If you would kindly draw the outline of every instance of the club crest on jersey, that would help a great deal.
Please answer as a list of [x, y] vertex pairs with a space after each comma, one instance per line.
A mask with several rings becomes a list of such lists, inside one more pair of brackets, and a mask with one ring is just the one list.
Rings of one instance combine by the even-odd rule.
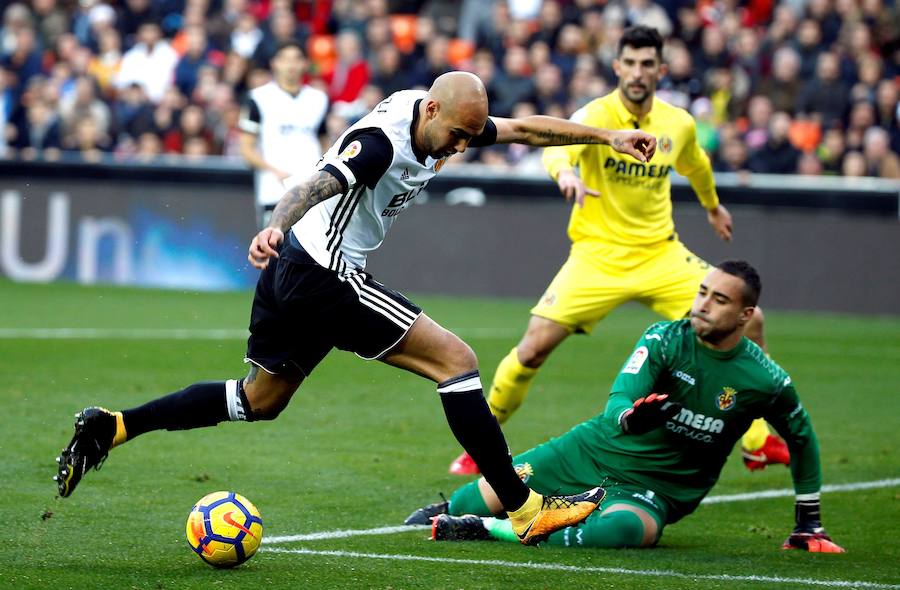
[[735, 405], [737, 392], [734, 388], [725, 386], [717, 398], [717, 403], [719, 410], [726, 411], [730, 409]]
[[663, 153], [670, 153], [673, 148], [673, 141], [671, 137], [667, 135], [663, 135], [659, 138], [658, 145], [658, 149]]
[[533, 468], [530, 463], [526, 462], [524, 463], [515, 465], [514, 468], [517, 474], [521, 480], [526, 484], [530, 478], [534, 473]]
[[353, 141], [340, 153], [339, 158], [342, 161], [346, 161], [353, 158], [361, 152], [361, 141]]
[[439, 170], [443, 167], [446, 162], [448, 158], [443, 158], [439, 160], [434, 164], [434, 169], [435, 173], [439, 172]]

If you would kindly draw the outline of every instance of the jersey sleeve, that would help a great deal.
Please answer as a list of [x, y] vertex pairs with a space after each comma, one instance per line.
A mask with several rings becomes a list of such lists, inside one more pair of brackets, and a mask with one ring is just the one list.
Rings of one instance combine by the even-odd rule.
[[386, 172], [393, 160], [393, 147], [390, 141], [382, 130], [377, 128], [367, 128], [346, 136], [337, 150], [337, 156], [326, 156], [321, 165], [321, 169], [327, 171], [333, 175], [340, 181], [345, 192], [360, 183], [372, 189], [378, 181]]
[[716, 190], [711, 163], [707, 155], [699, 145], [696, 135], [696, 125], [692, 117], [689, 123], [685, 146], [675, 163], [675, 170], [688, 179], [699, 200], [704, 208], [712, 209], [718, 206], [719, 202]]
[[248, 97], [242, 106], [238, 126], [241, 131], [247, 132], [255, 135], [259, 134], [261, 122], [261, 112], [257, 103], [253, 98]]
[[636, 345], [631, 355], [620, 371], [612, 386], [609, 400], [604, 413], [604, 419], [617, 430], [622, 430], [618, 420], [622, 413], [633, 406], [634, 401], [649, 394], [666, 364], [663, 333], [665, 324], [655, 324], [644, 333]]
[[492, 119], [489, 116], [482, 133], [477, 136], [473, 137], [469, 144], [470, 147], [483, 147], [493, 145], [496, 143], [497, 133], [497, 129], [496, 125]]
[[[557, 179], [560, 172], [564, 170], [570, 170], [574, 168], [580, 158], [583, 151], [587, 146], [586, 144], [575, 144], [577, 145], [555, 146], [546, 147], [543, 152], [542, 158], [542, 162], [545, 168], [553, 180]], [[587, 125], [592, 123], [587, 122], [588, 116], [587, 107], [583, 107], [571, 115], [570, 120], [574, 122]]]
[[780, 394], [775, 398], [764, 417], [784, 439], [789, 448], [791, 456], [790, 468], [796, 494], [814, 494], [820, 492], [821, 482], [821, 472], [818, 441], [808, 414], [802, 405], [789, 377], [785, 375]]

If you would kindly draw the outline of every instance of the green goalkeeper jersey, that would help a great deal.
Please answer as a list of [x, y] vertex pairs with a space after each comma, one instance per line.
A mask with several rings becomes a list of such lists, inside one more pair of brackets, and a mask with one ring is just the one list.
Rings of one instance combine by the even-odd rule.
[[[786, 441], [791, 452], [791, 470], [796, 494], [818, 493], [821, 480], [817, 440], [807, 413], [800, 403], [788, 374], [745, 336], [733, 350], [719, 351], [708, 348], [698, 341], [688, 320], [655, 323], [645, 332], [614, 382], [605, 412], [577, 426], [563, 438], [580, 448], [571, 450], [591, 465], [584, 466], [608, 473], [619, 481], [643, 486], [659, 495], [671, 505], [669, 522], [674, 522], [693, 511], [714, 485], [731, 450], [755, 418], [764, 417]], [[680, 412], [659, 428], [642, 435], [625, 434], [619, 424], [619, 417], [634, 401], [650, 393], [664, 393], [683, 406]]]

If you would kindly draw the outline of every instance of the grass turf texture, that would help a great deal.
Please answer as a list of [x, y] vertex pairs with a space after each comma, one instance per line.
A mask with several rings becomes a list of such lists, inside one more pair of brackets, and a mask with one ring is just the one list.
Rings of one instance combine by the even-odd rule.
[[[244, 339], [45, 339], [0, 337], [2, 415], [0, 509], [6, 541], [0, 560], [0, 587], [31, 588], [349, 588], [565, 588], [786, 588], [815, 586], [690, 576], [761, 576], [899, 584], [900, 553], [892, 542], [900, 519], [898, 487], [823, 495], [824, 522], [832, 536], [849, 551], [846, 555], [816, 555], [778, 550], [793, 523], [792, 497], [705, 506], [664, 533], [659, 549], [649, 550], [536, 549], [497, 543], [431, 543], [425, 531], [280, 544], [276, 548], [418, 556], [445, 561], [402, 561], [333, 555], [284, 554], [265, 550], [235, 571], [217, 571], [204, 564], [186, 547], [183, 524], [194, 501], [209, 492], [227, 488], [244, 494], [261, 510], [267, 536], [396, 525], [411, 511], [465, 481], [445, 473], [458, 448], [446, 425], [434, 386], [420, 378], [336, 351], [315, 372], [277, 421], [171, 433], [150, 433], [114, 451], [102, 471], [89, 473], [71, 499], [55, 498], [53, 459], [71, 435], [73, 413], [85, 406], [130, 407], [195, 382], [243, 376]], [[767, 312], [770, 350], [791, 374], [820, 436], [825, 483], [867, 481], [900, 476], [898, 421], [900, 370], [900, 318], [775, 313]], [[0, 282], [0, 328], [243, 329], [249, 316], [250, 293], [204, 294], [59, 285], [37, 286]], [[625, 307], [603, 322], [592, 337], [570, 338], [543, 369], [527, 402], [505, 429], [512, 450], [519, 453], [601, 410], [611, 381], [643, 328], [657, 318], [641, 307]], [[529, 301], [420, 297], [416, 300], [439, 322], [461, 335], [479, 354], [485, 383], [526, 324]], [[713, 495], [790, 487], [789, 470], [779, 467], [748, 474], [734, 452]], [[495, 560], [643, 571], [663, 570], [685, 574], [684, 578], [590, 571], [551, 571], [454, 563], [453, 559]]]

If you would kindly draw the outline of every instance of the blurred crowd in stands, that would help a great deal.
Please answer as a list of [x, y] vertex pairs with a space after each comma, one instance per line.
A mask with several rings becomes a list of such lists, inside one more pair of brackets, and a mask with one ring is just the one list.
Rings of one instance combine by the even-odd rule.
[[[659, 86], [658, 96], [691, 112], [697, 120], [699, 138], [717, 170], [900, 178], [900, 9], [895, 0], [354, 0], [33, 0], [3, 3], [0, 33], [0, 148], [4, 158], [146, 161], [175, 154], [180, 158], [216, 155], [238, 159], [238, 122], [245, 92], [269, 80], [268, 62], [279, 40], [298, 38], [309, 53], [308, 82], [326, 90], [332, 102], [323, 141], [326, 145], [385, 96], [401, 88], [428, 87], [436, 76], [453, 69], [468, 69], [482, 78], [488, 89], [493, 116], [544, 114], [567, 117], [583, 105], [617, 87], [611, 65], [621, 31], [630, 24], [654, 25], [667, 39], [665, 57], [670, 71]], [[541, 170], [540, 153], [525, 146], [497, 146], [465, 153], [467, 159], [497, 166]]]

